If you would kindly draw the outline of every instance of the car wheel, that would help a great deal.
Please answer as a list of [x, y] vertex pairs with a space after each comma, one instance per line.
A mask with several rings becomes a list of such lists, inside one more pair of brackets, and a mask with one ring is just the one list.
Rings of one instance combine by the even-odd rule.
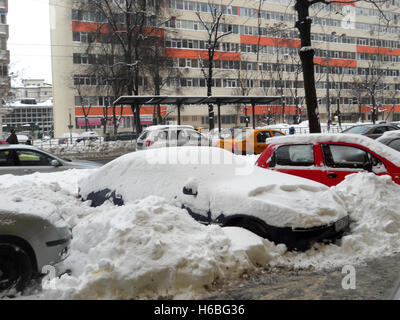
[[263, 226], [262, 225], [262, 224], [254, 220], [248, 219], [243, 219], [236, 223], [235, 226], [243, 228], [248, 230], [256, 234], [261, 237], [266, 238], [268, 238], [268, 236], [267, 232]]
[[12, 244], [8, 244], [0, 243], [0, 292], [4, 291], [8, 291], [14, 289], [18, 292], [22, 292], [31, 278], [32, 278], [33, 272], [32, 264], [28, 254], [20, 247]]

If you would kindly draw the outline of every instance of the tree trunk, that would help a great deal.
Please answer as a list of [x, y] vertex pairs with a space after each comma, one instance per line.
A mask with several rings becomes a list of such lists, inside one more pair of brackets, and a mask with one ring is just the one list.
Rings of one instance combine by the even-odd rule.
[[[208, 71], [207, 86], [207, 96], [211, 96], [212, 94], [212, 86], [213, 66], [213, 53], [212, 55], [209, 51]], [[214, 112], [213, 105], [211, 104], [208, 105], [209, 125], [209, 129], [210, 131], [215, 128], [214, 116]]]
[[309, 9], [310, 3], [306, 0], [296, 0], [295, 10], [298, 12], [298, 21], [295, 23], [300, 33], [301, 47], [299, 54], [302, 64], [304, 83], [305, 94], [309, 124], [310, 133], [320, 133], [321, 131], [318, 110], [318, 105], [315, 85], [314, 66], [314, 62], [313, 60], [315, 52], [311, 46], [311, 27], [312, 21], [309, 15]]

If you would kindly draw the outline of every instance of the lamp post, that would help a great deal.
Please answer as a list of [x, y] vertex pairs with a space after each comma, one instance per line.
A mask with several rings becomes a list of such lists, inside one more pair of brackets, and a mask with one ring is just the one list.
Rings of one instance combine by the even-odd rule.
[[73, 127], [72, 122], [72, 117], [71, 113], [72, 109], [71, 111], [72, 108], [70, 108], [69, 111], [70, 111], [69, 114], [69, 123], [68, 128], [70, 132], [70, 142], [72, 145], [72, 131]]

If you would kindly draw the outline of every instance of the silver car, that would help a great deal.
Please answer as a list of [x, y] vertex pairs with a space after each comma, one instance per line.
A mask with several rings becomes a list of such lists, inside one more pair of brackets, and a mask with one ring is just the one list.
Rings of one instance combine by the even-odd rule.
[[162, 125], [158, 126], [152, 126], [143, 131], [137, 140], [137, 150], [141, 150], [148, 149], [165, 147], [188, 146], [209, 146], [209, 142], [207, 138], [196, 130], [194, 130], [192, 126], [178, 125]]
[[30, 174], [36, 172], [56, 172], [74, 168], [79, 169], [88, 169], [100, 167], [103, 165], [92, 161], [62, 159], [50, 153], [32, 146], [15, 144], [16, 145], [0, 145], [0, 174], [8, 174], [21, 175]]
[[70, 229], [59, 213], [57, 208], [50, 203], [45, 201], [20, 197], [0, 196], [0, 297], [12, 293], [23, 291], [30, 280], [41, 275], [44, 266], [49, 266], [54, 269], [56, 276], [57, 272], [56, 264], [67, 258], [72, 235]]

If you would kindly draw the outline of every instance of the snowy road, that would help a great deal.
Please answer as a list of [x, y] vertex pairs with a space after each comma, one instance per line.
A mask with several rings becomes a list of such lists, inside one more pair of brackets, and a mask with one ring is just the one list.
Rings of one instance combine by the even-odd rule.
[[304, 299], [311, 300], [384, 300], [391, 299], [394, 289], [400, 279], [400, 254], [396, 254], [391, 256], [372, 259], [362, 266], [356, 266], [355, 289], [343, 289], [342, 282], [346, 274], [342, 274], [342, 267], [329, 272], [325, 270], [316, 272], [305, 271], [288, 271], [286, 270], [265, 272], [265, 273], [257, 276], [253, 276], [248, 279], [241, 279], [220, 287], [214, 292], [204, 297], [204, 299], [237, 300], [300, 300]]

